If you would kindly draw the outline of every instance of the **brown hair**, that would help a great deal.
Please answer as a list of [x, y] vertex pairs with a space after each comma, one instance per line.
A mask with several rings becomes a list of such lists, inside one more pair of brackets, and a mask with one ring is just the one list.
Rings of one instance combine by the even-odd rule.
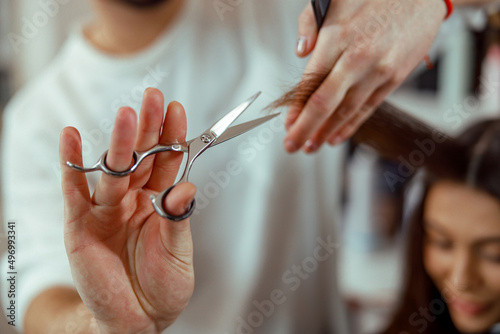
[[[402, 330], [411, 333], [458, 333], [452, 322], [446, 306], [443, 311], [432, 315], [433, 321], [424, 321], [421, 316], [417, 321], [415, 316], [421, 308], [429, 308], [432, 303], [439, 303], [444, 306], [444, 299], [424, 269], [423, 260], [424, 231], [423, 216], [428, 192], [434, 183], [440, 180], [448, 178], [446, 173], [440, 175], [427, 171], [425, 177], [423, 194], [410, 222], [407, 233], [406, 272], [403, 299], [390, 325], [384, 334], [400, 334]], [[500, 120], [496, 119], [482, 121], [466, 129], [455, 141], [463, 148], [458, 153], [463, 164], [459, 165], [450, 164], [443, 166], [443, 170], [452, 170], [458, 181], [485, 192], [495, 197], [500, 201]]]
[[[494, 182], [498, 177], [495, 169], [488, 167], [492, 160], [496, 165], [498, 158], [494, 158], [498, 151], [498, 121], [493, 120], [476, 126], [456, 138], [448, 136], [443, 132], [415, 118], [386, 102], [383, 102], [353, 136], [352, 140], [359, 144], [369, 146], [386, 159], [397, 161], [402, 157], [406, 157], [427, 144], [432, 144], [432, 150], [418, 167], [423, 168], [437, 177], [466, 181], [467, 175], [475, 162], [482, 162], [477, 167], [476, 175], [478, 185], [490, 193], [500, 198], [500, 182]], [[301, 82], [287, 92], [281, 97], [269, 105], [266, 109], [271, 110], [281, 107], [294, 105], [301, 108], [305, 106], [309, 98], [326, 77], [326, 73], [315, 73], [305, 75]], [[492, 127], [490, 140], [480, 159], [473, 160], [475, 146], [480, 140], [481, 135], [487, 127]], [[489, 179], [484, 179], [487, 174]]]
[[[408, 238], [403, 298], [390, 325], [384, 334], [418, 333], [449, 334], [458, 333], [451, 320], [446, 305], [439, 315], [433, 316], [432, 321], [421, 321], [421, 317], [417, 319], [421, 308], [430, 308], [434, 302], [444, 305], [442, 296], [424, 269], [423, 260], [423, 244], [424, 240], [423, 217], [427, 192], [435, 181], [446, 179], [458, 181], [486, 192], [500, 200], [500, 120], [496, 119], [484, 121], [470, 127], [459, 136], [453, 138], [392, 106], [384, 101], [359, 129], [352, 139], [359, 144], [369, 146], [385, 158], [396, 161], [403, 157], [407, 157], [423, 147], [427, 148], [427, 155], [418, 167], [425, 172], [424, 191], [421, 200], [414, 213], [407, 231]], [[295, 87], [269, 106], [273, 108], [292, 105], [303, 107], [311, 95], [324, 79], [325, 74], [313, 74], [307, 76]]]

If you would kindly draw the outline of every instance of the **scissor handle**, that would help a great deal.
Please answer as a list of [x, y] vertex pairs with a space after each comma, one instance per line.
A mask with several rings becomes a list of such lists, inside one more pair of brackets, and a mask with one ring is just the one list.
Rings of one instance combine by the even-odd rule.
[[177, 222], [184, 220], [188, 218], [193, 214], [196, 204], [195, 198], [191, 203], [190, 207], [187, 212], [180, 216], [175, 216], [168, 213], [164, 208], [163, 204], [165, 199], [169, 193], [177, 184], [172, 185], [172, 186], [156, 195], [157, 196], [151, 195], [150, 197], [152, 201], [153, 206], [156, 212], [162, 217], [168, 219], [172, 221]]
[[101, 171], [108, 175], [119, 177], [124, 177], [129, 175], [135, 172], [144, 159], [154, 154], [167, 151], [188, 152], [187, 143], [179, 143], [177, 144], [161, 145], [157, 145], [146, 151], [138, 152], [133, 150], [132, 160], [133, 158], [133, 164], [126, 170], [118, 172], [111, 169], [107, 166], [106, 161], [108, 150], [105, 151], [98, 160], [91, 168], [87, 168], [80, 166], [74, 164], [69, 161], [65, 163], [71, 168], [80, 172], [84, 172], [84, 173], [97, 171]]

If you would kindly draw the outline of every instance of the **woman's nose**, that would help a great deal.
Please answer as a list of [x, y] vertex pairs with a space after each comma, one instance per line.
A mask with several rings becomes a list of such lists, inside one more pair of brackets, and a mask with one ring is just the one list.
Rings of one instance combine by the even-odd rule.
[[478, 283], [478, 269], [476, 265], [473, 254], [466, 252], [459, 252], [454, 258], [449, 278], [450, 282], [457, 291], [464, 291], [469, 290], [475, 287]]

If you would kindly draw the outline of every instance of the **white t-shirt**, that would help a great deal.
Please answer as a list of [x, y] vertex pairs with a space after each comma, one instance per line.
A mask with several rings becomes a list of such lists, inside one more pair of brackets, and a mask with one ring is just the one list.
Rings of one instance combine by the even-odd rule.
[[[48, 287], [61, 284], [73, 285], [63, 242], [63, 208], [58, 157], [59, 134], [64, 126], [74, 126], [80, 130], [84, 143], [84, 163], [89, 166], [107, 149], [114, 116], [120, 106], [127, 105], [139, 110], [144, 89], [150, 86], [157, 87], [164, 93], [166, 102], [176, 99], [186, 107], [188, 122], [188, 139], [200, 133], [235, 106], [258, 91], [264, 93], [246, 113], [241, 122], [262, 116], [261, 109], [300, 79], [305, 63], [294, 55], [298, 15], [308, 1], [272, 0], [234, 2], [229, 11], [216, 11], [213, 1], [190, 1], [174, 26], [149, 48], [130, 57], [118, 58], [99, 52], [87, 42], [79, 29], [73, 32], [58, 56], [44, 74], [26, 87], [10, 102], [5, 115], [2, 159], [4, 211], [6, 221], [16, 221], [17, 327], [21, 327], [25, 311], [34, 297]], [[216, 334], [251, 333], [323, 333], [329, 330], [336, 333], [346, 333], [345, 318], [338, 294], [336, 279], [336, 225], [339, 219], [342, 149], [323, 148], [320, 153], [308, 156], [302, 153], [289, 156], [281, 145], [285, 134], [282, 117], [237, 138], [212, 148], [195, 162], [190, 179], [197, 187], [197, 211], [191, 220], [195, 251], [194, 258], [196, 285], [191, 302], [167, 333], [212, 333]], [[87, 175], [92, 188], [100, 175]]]

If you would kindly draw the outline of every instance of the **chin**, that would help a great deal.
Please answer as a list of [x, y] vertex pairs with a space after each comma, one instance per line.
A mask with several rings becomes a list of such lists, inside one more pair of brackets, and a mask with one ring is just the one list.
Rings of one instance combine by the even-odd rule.
[[491, 323], [491, 322], [480, 319], [476, 319], [455, 315], [451, 315], [452, 321], [457, 329], [462, 333], [484, 333], [488, 331], [495, 323]]

